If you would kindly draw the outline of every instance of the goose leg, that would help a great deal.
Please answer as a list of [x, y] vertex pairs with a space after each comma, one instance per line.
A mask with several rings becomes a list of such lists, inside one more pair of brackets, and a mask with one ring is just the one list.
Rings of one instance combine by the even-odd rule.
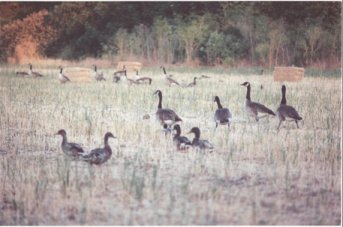
[[299, 129], [298, 122], [296, 119], [295, 122], [297, 126], [298, 130]]
[[277, 128], [278, 131], [282, 122], [280, 119], [279, 124]]

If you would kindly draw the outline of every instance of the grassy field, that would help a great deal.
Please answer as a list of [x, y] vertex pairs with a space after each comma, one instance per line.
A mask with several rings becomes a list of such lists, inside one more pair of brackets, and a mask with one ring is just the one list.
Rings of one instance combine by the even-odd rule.
[[[274, 117], [261, 119], [258, 123], [246, 117], [243, 111], [246, 88], [239, 85], [248, 80], [252, 86], [252, 100], [261, 102], [275, 111], [280, 103], [282, 83], [274, 82], [271, 75], [264, 76], [217, 73], [203, 69], [200, 74], [190, 71], [170, 71], [177, 80], [190, 83], [193, 77], [205, 74], [212, 78], [199, 81], [195, 88], [168, 87], [164, 84], [162, 71], [158, 68], [141, 71], [141, 76], [150, 76], [154, 79], [152, 85], [134, 86], [113, 83], [109, 80], [104, 82], [58, 84], [58, 69], [36, 69], [47, 76], [38, 79], [15, 77], [15, 68], [3, 67], [0, 72], [0, 225], [7, 225], [83, 225], [200, 225], [204, 224], [221, 225], [256, 224], [281, 225], [340, 225], [341, 218], [341, 78], [309, 77], [298, 83], [286, 83], [288, 103], [296, 108], [304, 120], [297, 129], [295, 123], [287, 122], [277, 131], [278, 119]], [[177, 152], [170, 137], [165, 138], [155, 117], [158, 99], [153, 93], [157, 88], [163, 92], [163, 106], [174, 109], [184, 120], [181, 124], [182, 134], [186, 134], [194, 125], [200, 127], [202, 138], [210, 140], [215, 146], [214, 153]], [[60, 145], [62, 137], [54, 135], [61, 128], [66, 130], [69, 141], [82, 143], [87, 150], [102, 146], [104, 133], [111, 131], [117, 138], [109, 141], [113, 151], [113, 157], [102, 166], [91, 166], [82, 162], [69, 162], [64, 159]], [[230, 132], [223, 126], [214, 131], [213, 117], [216, 106], [212, 99], [216, 95], [220, 96], [223, 107], [229, 107], [233, 115], [233, 121]], [[109, 78], [112, 70], [100, 70]], [[152, 116], [149, 120], [142, 120], [145, 114]], [[187, 135], [191, 140], [194, 135]]]

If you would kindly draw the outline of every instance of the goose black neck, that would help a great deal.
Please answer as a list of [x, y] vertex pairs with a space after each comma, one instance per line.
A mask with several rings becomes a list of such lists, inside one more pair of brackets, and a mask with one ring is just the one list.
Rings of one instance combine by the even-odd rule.
[[158, 94], [159, 99], [158, 108], [159, 109], [163, 108], [162, 107], [162, 94], [160, 91]]
[[104, 143], [105, 147], [109, 147], [108, 141], [109, 137], [106, 135], [104, 138]]
[[136, 73], [137, 77], [139, 74], [137, 69]]
[[198, 78], [194, 78], [194, 85], [196, 85], [196, 79]]
[[198, 140], [200, 137], [200, 131], [198, 130], [194, 132], [195, 136], [195, 137], [193, 138]]
[[94, 66], [94, 71], [97, 72], [97, 66]]
[[176, 133], [174, 137], [179, 137], [181, 133], [181, 129], [178, 127], [175, 128], [176, 132]]
[[62, 75], [63, 68], [60, 68], [60, 72]]
[[67, 136], [66, 135], [62, 135], [62, 144], [66, 144], [67, 142]]
[[30, 70], [32, 70], [32, 65], [30, 63], [29, 68], [30, 66]]
[[247, 87], [246, 99], [250, 101], [251, 101], [250, 92], [250, 88], [251, 90], [250, 83]]
[[281, 104], [286, 105], [287, 104], [286, 97], [286, 90], [284, 90], [286, 89], [282, 90], [282, 95]]
[[163, 68], [164, 74], [167, 74], [164, 66]]
[[219, 99], [216, 99], [217, 104], [218, 108], [218, 109], [222, 109], [222, 106]]

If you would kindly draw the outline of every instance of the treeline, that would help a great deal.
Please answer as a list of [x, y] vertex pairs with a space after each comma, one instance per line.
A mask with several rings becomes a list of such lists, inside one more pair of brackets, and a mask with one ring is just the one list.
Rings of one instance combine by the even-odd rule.
[[90, 57], [116, 59], [134, 59], [157, 64], [165, 63], [170, 64], [178, 63], [210, 65], [262, 65], [268, 67], [283, 65], [334, 67], [340, 66], [341, 34], [341, 2], [61, 2], [7, 2], [0, 4], [0, 58], [2, 62], [10, 61], [19, 62], [23, 58], [60, 58], [74, 60]]

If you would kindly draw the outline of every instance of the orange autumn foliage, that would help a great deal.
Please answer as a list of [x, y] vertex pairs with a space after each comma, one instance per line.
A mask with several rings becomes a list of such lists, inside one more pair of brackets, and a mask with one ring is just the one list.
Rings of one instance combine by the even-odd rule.
[[26, 17], [22, 20], [16, 20], [11, 23], [6, 25], [1, 28], [0, 33], [0, 38], [3, 44], [3, 48], [1, 51], [5, 53], [6, 59], [3, 59], [15, 63], [21, 63], [36, 59], [42, 58], [44, 54], [44, 50], [49, 43], [55, 39], [56, 30], [45, 22], [45, 19], [49, 11], [43, 10], [32, 14]]

